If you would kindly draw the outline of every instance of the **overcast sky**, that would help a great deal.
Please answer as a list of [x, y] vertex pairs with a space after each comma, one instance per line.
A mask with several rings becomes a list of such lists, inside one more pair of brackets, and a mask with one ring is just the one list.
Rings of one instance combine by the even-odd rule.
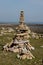
[[18, 22], [19, 20], [19, 15], [21, 14], [19, 14], [21, 10], [23, 10], [25, 15], [25, 22], [29, 22], [33, 23], [31, 22], [38, 23], [43, 23], [43, 0], [0, 0], [0, 22]]

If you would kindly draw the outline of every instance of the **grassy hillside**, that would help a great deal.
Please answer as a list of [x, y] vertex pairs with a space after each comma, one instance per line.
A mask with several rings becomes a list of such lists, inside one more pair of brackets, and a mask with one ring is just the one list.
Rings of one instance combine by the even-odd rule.
[[31, 51], [35, 57], [35, 59], [30, 60], [24, 59], [26, 60], [21, 60], [16, 58], [16, 54], [11, 52], [7, 52], [2, 50], [3, 45], [5, 45], [5, 44], [10, 42], [11, 40], [12, 39], [7, 39], [7, 37], [12, 38], [14, 37], [12, 36], [4, 36], [0, 37], [0, 65], [42, 65], [43, 53], [43, 48], [39, 47], [43, 45], [43, 39], [35, 40], [37, 39], [30, 39], [30, 41], [31, 45], [35, 47], [35, 50], [33, 51]]
[[[39, 40], [34, 39], [30, 39], [30, 44], [35, 47], [35, 50], [30, 52], [32, 52], [32, 53], [35, 57], [35, 59], [29, 60], [26, 59], [24, 60], [17, 59], [16, 55], [18, 55], [12, 52], [7, 52], [2, 50], [3, 46], [7, 43], [10, 43], [12, 39], [14, 36], [14, 34], [12, 33], [11, 33], [4, 35], [0, 36], [0, 65], [43, 65], [42, 61], [43, 59], [43, 48], [39, 47], [43, 45], [43, 38], [37, 39]], [[6, 27], [6, 26], [5, 25], [5, 27]]]

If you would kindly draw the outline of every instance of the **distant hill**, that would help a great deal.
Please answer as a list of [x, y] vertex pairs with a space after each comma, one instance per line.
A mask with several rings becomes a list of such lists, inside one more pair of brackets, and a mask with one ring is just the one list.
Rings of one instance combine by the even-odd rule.
[[43, 24], [32, 24], [28, 25], [33, 32], [39, 33], [43, 33]]

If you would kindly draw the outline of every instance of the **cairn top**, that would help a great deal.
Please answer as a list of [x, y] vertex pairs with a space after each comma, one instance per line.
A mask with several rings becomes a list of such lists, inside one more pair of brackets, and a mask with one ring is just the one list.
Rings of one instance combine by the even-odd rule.
[[20, 23], [24, 23], [24, 11], [21, 11], [20, 14]]

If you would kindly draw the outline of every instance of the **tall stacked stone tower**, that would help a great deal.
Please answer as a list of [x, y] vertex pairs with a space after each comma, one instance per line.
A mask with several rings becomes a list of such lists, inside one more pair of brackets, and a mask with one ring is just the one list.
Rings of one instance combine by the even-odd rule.
[[30, 38], [29, 34], [31, 31], [29, 27], [24, 23], [24, 11], [21, 11], [20, 14], [20, 20], [19, 24], [16, 28], [17, 34], [18, 37], [19, 35], [21, 39], [21, 37], [24, 39], [29, 39]]
[[19, 24], [16, 28], [16, 35], [14, 37], [12, 42], [11, 43], [4, 46], [4, 50], [5, 50], [9, 51], [7, 50], [12, 51], [15, 53], [16, 51], [18, 53], [17, 57], [21, 59], [26, 59], [24, 58], [30, 59], [34, 58], [34, 57], [29, 50], [30, 48], [30, 50], [33, 49], [34, 49], [30, 44], [29, 40], [29, 36], [30, 30], [26, 24], [24, 22], [24, 11], [21, 11], [20, 14], [20, 20]]

